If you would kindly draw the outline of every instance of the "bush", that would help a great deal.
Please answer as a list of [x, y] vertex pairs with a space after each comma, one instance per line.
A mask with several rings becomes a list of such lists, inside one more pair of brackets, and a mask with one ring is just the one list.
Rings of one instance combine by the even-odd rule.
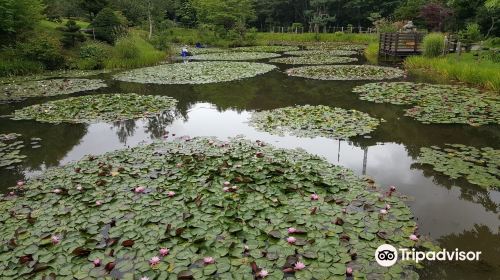
[[364, 55], [367, 60], [371, 63], [373, 64], [377, 64], [378, 63], [379, 45], [378, 43], [370, 43], [366, 49], [364, 51]]
[[62, 67], [65, 63], [65, 59], [62, 53], [62, 48], [60, 42], [57, 38], [54, 38], [47, 34], [35, 34], [29, 37], [25, 42], [19, 43], [16, 48], [20, 56], [27, 60], [37, 62], [43, 64], [44, 68], [50, 70], [54, 70]]
[[79, 54], [79, 59], [77, 63], [77, 68], [85, 70], [91, 70], [104, 69], [106, 60], [110, 58], [111, 52], [111, 46], [101, 42], [91, 41], [93, 42], [88, 42], [81, 46]]
[[81, 31], [81, 27], [77, 25], [75, 21], [73, 20], [69, 20], [66, 24], [62, 31], [63, 32], [63, 36], [61, 40], [61, 43], [66, 47], [74, 47], [78, 42], [82, 42], [85, 41], [85, 37]]
[[482, 39], [482, 35], [481, 33], [479, 24], [475, 23], [468, 23], [465, 30], [461, 30], [458, 34], [461, 41], [466, 44], [469, 45], [473, 43], [475, 43], [481, 40]]
[[126, 34], [127, 28], [127, 21], [125, 17], [121, 13], [113, 11], [111, 8], [103, 8], [97, 15], [92, 24], [95, 34], [96, 38], [102, 40], [111, 44], [114, 44], [119, 37]]
[[112, 50], [110, 58], [106, 62], [106, 68], [112, 69], [123, 68], [130, 68], [141, 67], [155, 64], [167, 57], [165, 53], [157, 50], [149, 43], [138, 35], [129, 35], [129, 36], [121, 38], [116, 42], [115, 46]]
[[444, 41], [444, 35], [440, 33], [431, 33], [427, 35], [426, 35], [423, 40], [423, 55], [427, 57], [437, 57], [443, 54], [445, 46]]
[[0, 61], [0, 77], [9, 76], [25, 75], [37, 73], [42, 72], [44, 67], [41, 63], [20, 58], [8, 59], [1, 58]]

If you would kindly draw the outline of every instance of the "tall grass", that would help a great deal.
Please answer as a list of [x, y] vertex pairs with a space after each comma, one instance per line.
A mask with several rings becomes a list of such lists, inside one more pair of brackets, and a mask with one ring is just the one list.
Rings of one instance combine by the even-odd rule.
[[110, 58], [105, 61], [105, 68], [112, 69], [133, 68], [147, 66], [156, 64], [166, 58], [166, 53], [157, 50], [148, 42], [146, 40], [135, 34], [130, 34], [129, 36], [121, 38], [117, 41], [114, 47], [112, 48]]
[[371, 63], [374, 64], [378, 64], [379, 44], [375, 42], [374, 43], [370, 43], [364, 51], [364, 55], [367, 60]]
[[332, 33], [305, 33], [301, 34], [289, 33], [257, 33], [256, 41], [258, 45], [265, 45], [271, 42], [279, 41], [290, 42], [342, 42], [359, 43], [368, 44], [374, 42], [378, 39], [376, 34], [352, 33], [344, 33], [340, 32]]
[[404, 65], [409, 71], [418, 75], [422, 75], [428, 78], [439, 81], [446, 81], [453, 80], [462, 82], [496, 92], [497, 94], [500, 93], [500, 64], [489, 60], [479, 60], [470, 53], [459, 56], [455, 54], [450, 54], [444, 57], [430, 58], [419, 56], [410, 57], [405, 60]]
[[445, 46], [444, 41], [444, 35], [439, 33], [431, 33], [427, 35], [426, 35], [423, 40], [423, 55], [427, 57], [437, 57], [443, 54]]
[[25, 75], [39, 73], [43, 71], [44, 69], [43, 65], [39, 62], [28, 60], [21, 58], [9, 58], [5, 59], [1, 58], [0, 61], [0, 77], [10, 76]]

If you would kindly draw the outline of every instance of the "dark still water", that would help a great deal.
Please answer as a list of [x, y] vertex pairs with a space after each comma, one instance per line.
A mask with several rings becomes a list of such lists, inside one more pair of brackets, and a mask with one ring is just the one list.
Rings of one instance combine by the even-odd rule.
[[[325, 157], [331, 163], [341, 165], [372, 177], [382, 186], [396, 185], [399, 191], [411, 197], [408, 203], [416, 217], [422, 233], [431, 236], [442, 248], [481, 251], [481, 262], [430, 263], [419, 272], [422, 279], [497, 279], [500, 274], [500, 222], [499, 217], [500, 191], [486, 191], [460, 180], [451, 180], [431, 170], [414, 164], [421, 147], [449, 143], [457, 143], [479, 147], [488, 147], [500, 148], [500, 130], [498, 126], [473, 127], [461, 125], [425, 125], [404, 116], [404, 107], [360, 101], [351, 91], [353, 87], [367, 82], [352, 82], [320, 81], [289, 77], [280, 69], [261, 76], [234, 82], [204, 85], [145, 85], [112, 81], [109, 76], [102, 76], [108, 79], [109, 88], [88, 94], [119, 92], [170, 96], [179, 100], [177, 110], [154, 118], [108, 124], [102, 123], [89, 125], [73, 124], [52, 125], [28, 121], [14, 121], [0, 117], [0, 133], [17, 132], [27, 139], [34, 137], [42, 138], [40, 149], [27, 148], [22, 152], [28, 156], [26, 162], [12, 170], [0, 169], [0, 192], [4, 193], [20, 179], [35, 176], [47, 168], [78, 160], [88, 154], [99, 154], [161, 139], [165, 131], [181, 136], [215, 136], [223, 139], [240, 135], [253, 140], [262, 140], [277, 147], [290, 148], [301, 148], [311, 153]], [[255, 110], [272, 109], [297, 104], [326, 105], [350, 109], [356, 109], [387, 121], [367, 137], [359, 137], [344, 141], [321, 138], [308, 139], [291, 136], [280, 137], [257, 131], [247, 124], [251, 112]], [[31, 104], [43, 102], [49, 99], [31, 99], [24, 102], [0, 106], [0, 115], [7, 115], [15, 109]]]

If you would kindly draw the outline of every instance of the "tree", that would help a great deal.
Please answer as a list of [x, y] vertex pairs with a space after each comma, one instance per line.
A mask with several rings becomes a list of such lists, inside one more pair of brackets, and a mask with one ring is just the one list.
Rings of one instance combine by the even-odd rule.
[[491, 24], [487, 32], [486, 37], [489, 37], [492, 32], [495, 28], [496, 23], [500, 13], [500, 0], [487, 0], [484, 5], [489, 14], [491, 14]]
[[437, 31], [443, 31], [444, 24], [447, 19], [449, 19], [452, 14], [451, 10], [440, 3], [433, 2], [425, 5], [421, 8], [419, 16], [423, 19], [430, 29]]
[[81, 33], [81, 27], [77, 25], [75, 21], [73, 20], [69, 20], [66, 24], [66, 25], [63, 31], [63, 36], [61, 40], [62, 44], [66, 47], [73, 47], [75, 46], [77, 42], [82, 42], [85, 40], [85, 36]]
[[110, 8], [104, 8], [97, 14], [92, 24], [93, 29], [94, 27], [95, 36], [96, 38], [112, 44], [122, 35], [126, 33], [127, 27], [127, 21], [125, 17], [119, 12], [114, 11]]
[[97, 14], [105, 7], [108, 5], [108, 0], [80, 0], [80, 6], [83, 10], [87, 12], [89, 16], [89, 19], [92, 21]]
[[310, 0], [310, 7], [312, 9], [307, 12], [312, 16], [310, 16], [309, 24], [314, 27], [314, 32], [319, 33], [320, 27], [326, 27], [327, 24], [335, 20], [335, 16], [330, 16], [328, 6], [334, 1], [330, 0]]
[[32, 30], [37, 23], [43, 18], [43, 11], [44, 7], [41, 0], [0, 0], [0, 37], [5, 38], [12, 37], [26, 31]]
[[249, 0], [195, 0], [194, 4], [198, 15], [199, 23], [206, 24], [210, 24], [223, 29], [223, 30], [227, 31], [236, 27], [239, 22], [245, 24], [249, 21], [255, 18], [255, 13], [252, 2]]

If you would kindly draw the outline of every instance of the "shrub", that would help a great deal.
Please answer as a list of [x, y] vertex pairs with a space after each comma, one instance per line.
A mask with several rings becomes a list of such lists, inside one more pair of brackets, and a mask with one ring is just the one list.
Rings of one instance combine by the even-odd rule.
[[39, 62], [43, 64], [44, 68], [50, 70], [54, 70], [59, 68], [63, 66], [65, 62], [65, 58], [62, 54], [62, 50], [60, 42], [57, 38], [51, 37], [50, 35], [41, 33], [43, 34], [39, 34], [31, 36], [25, 42], [19, 43], [16, 48], [18, 51], [20, 56], [30, 61]]
[[471, 44], [479, 41], [483, 38], [481, 33], [479, 24], [475, 23], [471, 23], [467, 24], [466, 29], [459, 32], [459, 37], [462, 42], [467, 44]]
[[44, 67], [41, 63], [20, 58], [6, 59], [1, 58], [0, 61], [0, 77], [9, 76], [25, 75], [37, 73], [42, 72]]
[[66, 47], [73, 47], [75, 46], [77, 42], [82, 42], [85, 40], [85, 36], [81, 32], [81, 27], [77, 25], [75, 21], [73, 20], [69, 20], [66, 24], [62, 31], [63, 31], [63, 36], [61, 40], [61, 43]]
[[445, 46], [444, 43], [444, 35], [440, 33], [431, 33], [427, 35], [426, 35], [423, 40], [423, 55], [427, 57], [437, 57], [443, 54]]
[[79, 59], [76, 66], [80, 69], [89, 70], [104, 69], [106, 60], [110, 58], [111, 52], [111, 46], [101, 42], [91, 41], [93, 42], [88, 42], [84, 44], [80, 48]]
[[138, 35], [129, 35], [129, 36], [120, 38], [116, 43], [114, 48], [112, 50], [110, 58], [106, 62], [106, 68], [112, 69], [123, 68], [132, 68], [153, 65], [162, 60], [166, 57], [165, 53], [157, 50], [149, 43]]
[[364, 55], [365, 57], [370, 63], [375, 64], [378, 62], [379, 46], [379, 44], [377, 43], [370, 43], [366, 49], [364, 51]]
[[121, 13], [113, 11], [111, 8], [103, 8], [97, 15], [92, 24], [95, 34], [96, 38], [102, 40], [111, 44], [114, 44], [118, 38], [126, 33], [127, 29], [127, 21], [125, 17]]

